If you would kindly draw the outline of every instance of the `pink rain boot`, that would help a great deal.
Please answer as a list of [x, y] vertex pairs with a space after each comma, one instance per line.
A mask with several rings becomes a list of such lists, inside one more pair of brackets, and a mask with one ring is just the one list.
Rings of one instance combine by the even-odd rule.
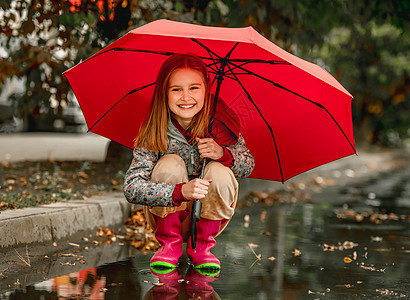
[[184, 211], [178, 211], [168, 215], [164, 218], [157, 217], [156, 219], [157, 227], [155, 233], [156, 239], [160, 242], [161, 246], [153, 256], [150, 261], [150, 266], [160, 268], [176, 268], [178, 263], [179, 258], [181, 257], [183, 252], [182, 248], [183, 240], [181, 233], [182, 227], [182, 218], [188, 214]]
[[220, 269], [220, 262], [210, 251], [216, 244], [215, 237], [219, 231], [221, 223], [221, 220], [211, 220], [200, 218], [196, 225], [197, 227], [197, 242], [196, 249], [192, 249], [191, 237], [189, 238], [187, 246], [187, 254], [191, 259], [193, 264], [196, 269]]

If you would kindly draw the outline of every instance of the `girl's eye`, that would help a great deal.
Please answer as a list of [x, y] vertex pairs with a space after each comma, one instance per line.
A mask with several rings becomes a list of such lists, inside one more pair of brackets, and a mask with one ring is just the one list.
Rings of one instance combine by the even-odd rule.
[[193, 86], [195, 87], [191, 87], [191, 90], [199, 89], [199, 87], [197, 86]]
[[178, 92], [182, 90], [179, 88], [172, 88], [171, 91], [174, 92]]

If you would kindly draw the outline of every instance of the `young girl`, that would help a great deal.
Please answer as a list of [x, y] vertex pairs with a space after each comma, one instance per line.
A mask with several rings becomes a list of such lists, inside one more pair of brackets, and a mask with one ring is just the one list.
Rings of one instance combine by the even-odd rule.
[[[216, 244], [215, 238], [225, 227], [233, 215], [238, 196], [238, 179], [248, 176], [253, 170], [254, 160], [246, 146], [243, 137], [232, 128], [228, 128], [226, 124], [232, 123], [227, 114], [222, 119], [213, 117], [213, 101], [210, 91], [210, 81], [206, 66], [198, 56], [184, 54], [175, 54], [164, 62], [158, 74], [154, 93], [149, 113], [135, 140], [134, 158], [125, 176], [124, 193], [129, 202], [142, 204], [149, 224], [155, 231], [155, 236], [162, 246], [152, 257], [150, 263], [152, 267], [176, 267], [179, 259], [183, 255], [182, 244], [188, 240], [186, 251], [196, 268], [220, 268], [220, 262], [210, 251]], [[197, 223], [197, 247], [193, 249], [188, 235], [191, 223], [190, 214], [193, 200], [200, 200], [202, 204], [201, 218]], [[200, 179], [203, 158], [209, 161], [204, 170], [204, 179]], [[227, 110], [217, 109], [216, 115]], [[209, 132], [209, 123], [212, 122], [212, 132]]]

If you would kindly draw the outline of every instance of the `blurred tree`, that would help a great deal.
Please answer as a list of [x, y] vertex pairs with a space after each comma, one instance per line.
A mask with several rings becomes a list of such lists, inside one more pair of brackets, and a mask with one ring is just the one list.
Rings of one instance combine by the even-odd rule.
[[156, 19], [164, 18], [207, 25], [238, 27], [251, 25], [269, 39], [288, 51], [318, 64], [329, 70], [354, 96], [354, 111], [357, 141], [379, 142], [385, 144], [394, 143], [409, 135], [409, 65], [408, 50], [410, 41], [409, 32], [410, 2], [397, 0], [372, 1], [326, 0], [260, 0], [254, 1], [244, 0], [92, 0], [0, 0], [0, 44], [8, 53], [7, 57], [0, 58], [0, 88], [5, 79], [15, 76], [26, 79], [26, 94], [14, 98], [18, 103], [19, 110], [26, 121], [36, 118], [45, 113], [59, 114], [67, 101], [70, 90], [67, 82], [61, 75], [63, 71], [99, 50], [130, 29]]
[[227, 26], [242, 26], [248, 24], [254, 27], [268, 38], [286, 50], [320, 65], [330, 71], [354, 96], [353, 108], [357, 143], [366, 142], [388, 145], [398, 145], [405, 138], [410, 136], [410, 84], [409, 80], [410, 62], [409, 54], [410, 42], [409, 28], [410, 14], [410, 2], [397, 0], [372, 1], [326, 0], [301, 0], [297, 1], [279, 0], [244, 1], [227, 1], [230, 13], [224, 18]]
[[0, 35], [2, 46], [6, 49], [7, 55], [0, 60], [0, 83], [6, 78], [15, 76], [25, 80], [26, 92], [21, 95], [15, 95], [14, 99], [18, 102], [18, 111], [25, 122], [26, 130], [36, 130], [36, 119], [55, 114], [61, 114], [63, 106], [67, 103], [70, 90], [68, 85], [61, 75], [64, 70], [76, 63], [102, 46], [102, 42], [90, 28], [97, 22], [98, 8], [95, 1], [88, 1], [82, 4], [78, 3], [82, 7], [75, 5], [78, 1], [50, 1], [42, 0], [34, 1], [15, 0], [13, 1], [1, 1], [0, 12], [2, 16], [0, 21], [1, 27]]

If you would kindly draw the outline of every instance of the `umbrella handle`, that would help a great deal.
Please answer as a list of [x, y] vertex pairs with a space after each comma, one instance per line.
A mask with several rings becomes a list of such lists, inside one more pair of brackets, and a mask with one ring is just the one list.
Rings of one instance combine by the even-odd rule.
[[192, 249], [196, 249], [197, 241], [197, 233], [196, 222], [200, 220], [200, 216], [202, 205], [201, 201], [195, 200], [193, 203], [191, 214], [192, 225], [191, 226], [191, 241]]
[[[200, 216], [201, 212], [202, 204], [200, 201], [196, 200], [193, 203], [191, 213], [191, 219], [192, 223], [191, 228], [191, 239], [192, 249], [196, 249], [197, 241], [197, 233], [196, 222], [200, 220]], [[200, 178], [203, 179], [205, 166], [206, 166], [206, 159], [204, 159]]]

